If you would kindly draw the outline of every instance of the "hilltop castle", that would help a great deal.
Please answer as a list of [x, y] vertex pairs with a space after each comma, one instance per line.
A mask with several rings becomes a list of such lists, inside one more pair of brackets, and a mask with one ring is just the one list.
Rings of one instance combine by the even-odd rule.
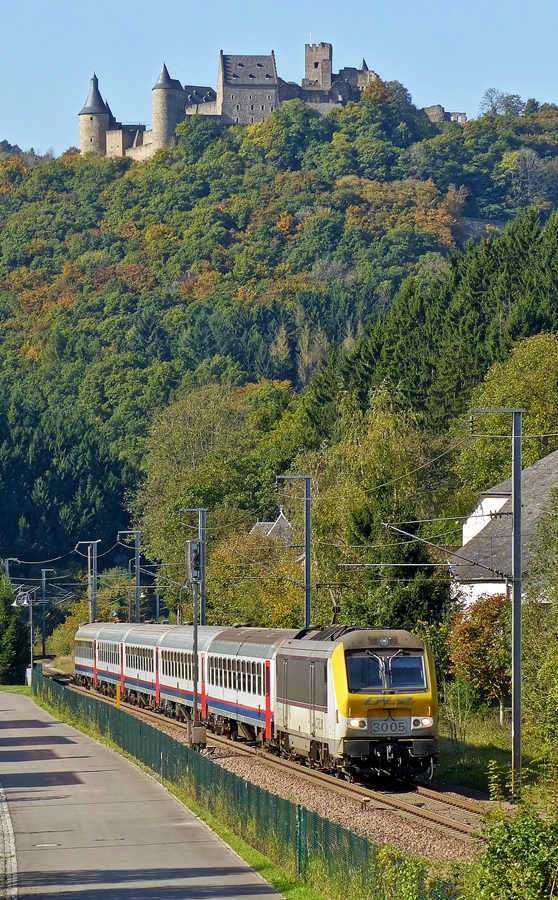
[[[273, 50], [270, 55], [226, 55], [220, 52], [216, 90], [208, 86], [182, 85], [180, 81], [171, 78], [165, 64], [152, 91], [152, 127], [148, 131], [144, 125], [117, 122], [107, 102], [101, 96], [96, 75], [91, 80], [90, 92], [79, 116], [79, 145], [82, 153], [95, 152], [108, 157], [127, 156], [139, 160], [150, 159], [157, 150], [172, 145], [177, 125], [191, 115], [200, 114], [230, 125], [263, 122], [285, 101], [299, 98], [325, 115], [333, 108], [345, 105], [349, 100], [357, 100], [364, 89], [379, 77], [362, 59], [361, 68], [345, 67], [337, 73], [333, 72], [333, 47], [330, 43], [305, 44], [305, 76], [300, 84], [285, 81], [278, 76]], [[464, 114], [446, 113], [441, 106], [429, 107], [425, 112], [432, 121], [466, 121]]]
[[263, 121], [285, 101], [300, 98], [324, 114], [334, 107], [357, 99], [366, 86], [379, 77], [369, 69], [364, 59], [360, 68], [346, 67], [334, 74], [332, 65], [333, 49], [330, 43], [305, 45], [305, 75], [301, 85], [281, 79], [278, 75], [273, 51], [268, 55], [226, 55], [220, 52], [216, 90], [208, 86], [182, 85], [180, 81], [171, 78], [165, 64], [152, 91], [152, 128], [148, 131], [144, 125], [117, 122], [108, 104], [101, 96], [96, 75], [91, 80], [91, 88], [84, 106], [79, 114], [79, 145], [82, 153], [94, 152], [111, 157], [127, 156], [140, 160], [148, 159], [158, 150], [172, 144], [176, 126], [189, 115], [202, 114], [227, 124], [249, 124]]

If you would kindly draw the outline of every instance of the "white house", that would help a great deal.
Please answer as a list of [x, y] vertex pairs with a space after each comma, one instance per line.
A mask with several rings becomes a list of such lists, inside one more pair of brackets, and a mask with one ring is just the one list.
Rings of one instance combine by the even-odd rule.
[[[450, 567], [457, 589], [467, 603], [483, 595], [500, 594], [507, 591], [512, 576], [511, 555], [512, 525], [511, 478], [481, 494], [476, 507], [463, 523], [462, 548], [454, 552], [449, 558]], [[528, 571], [533, 542], [537, 539], [537, 526], [544, 508], [550, 499], [551, 491], [558, 486], [558, 451], [555, 451], [522, 471], [522, 551], [524, 572]]]

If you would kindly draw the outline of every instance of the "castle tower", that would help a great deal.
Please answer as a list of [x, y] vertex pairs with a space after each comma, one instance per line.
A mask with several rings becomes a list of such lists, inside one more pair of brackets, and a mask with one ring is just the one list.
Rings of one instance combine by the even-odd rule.
[[178, 80], [170, 78], [166, 65], [164, 63], [158, 80], [152, 91], [152, 139], [154, 151], [173, 144], [176, 126], [185, 119], [185, 96], [183, 87]]
[[332, 63], [333, 49], [331, 44], [327, 43], [322, 43], [318, 44], [305, 44], [305, 77], [303, 81], [303, 87], [314, 87], [325, 91], [329, 91], [332, 85]]
[[106, 135], [109, 125], [110, 115], [98, 89], [98, 80], [94, 72], [91, 82], [90, 91], [84, 106], [79, 114], [79, 141], [81, 153], [95, 152], [106, 155]]

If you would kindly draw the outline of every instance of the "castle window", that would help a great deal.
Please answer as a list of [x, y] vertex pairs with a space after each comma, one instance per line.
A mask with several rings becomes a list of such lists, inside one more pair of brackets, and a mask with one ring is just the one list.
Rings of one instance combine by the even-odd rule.
[[236, 122], [238, 125], [239, 120], [238, 116], [237, 118], [236, 116]]
[[254, 108], [254, 104], [250, 104], [252, 105], [250, 107], [252, 111]]
[[272, 96], [271, 95], [267, 95], [267, 99], [270, 100], [272, 99]]
[[263, 64], [259, 63], [256, 64], [257, 68], [263, 68]]
[[231, 99], [234, 100], [234, 94], [231, 94]]
[[241, 106], [240, 108], [240, 105], [237, 105], [237, 110], [240, 110]]
[[252, 95], [249, 95], [249, 99], [252, 100], [253, 99]]
[[263, 104], [261, 107], [262, 110], [265, 110], [265, 106]]
[[272, 111], [273, 113], [273, 109], [274, 109], [272, 105], [270, 108], [271, 113]]
[[256, 76], [254, 74], [250, 73], [249, 72], [248, 78], [254, 80]]
[[314, 62], [314, 69], [318, 69], [319, 67], [319, 62]]
[[272, 76], [268, 73], [266, 73], [265, 78], [267, 79], [271, 79]]
[[241, 62], [240, 62], [236, 65], [240, 68], [244, 67], [244, 64]]

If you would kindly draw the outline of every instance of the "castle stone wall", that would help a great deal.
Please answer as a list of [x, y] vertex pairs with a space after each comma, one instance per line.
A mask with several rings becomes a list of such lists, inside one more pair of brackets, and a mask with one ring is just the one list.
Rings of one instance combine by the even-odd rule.
[[223, 100], [221, 114], [238, 124], [250, 124], [265, 121], [279, 105], [277, 86], [272, 84], [268, 87], [253, 86], [255, 87], [232, 86], [224, 85]]
[[138, 161], [145, 161], [152, 158], [157, 149], [162, 149], [159, 147], [155, 147], [152, 141], [152, 131], [148, 131], [144, 133], [144, 140], [143, 144], [131, 147], [125, 151], [125, 156]]

